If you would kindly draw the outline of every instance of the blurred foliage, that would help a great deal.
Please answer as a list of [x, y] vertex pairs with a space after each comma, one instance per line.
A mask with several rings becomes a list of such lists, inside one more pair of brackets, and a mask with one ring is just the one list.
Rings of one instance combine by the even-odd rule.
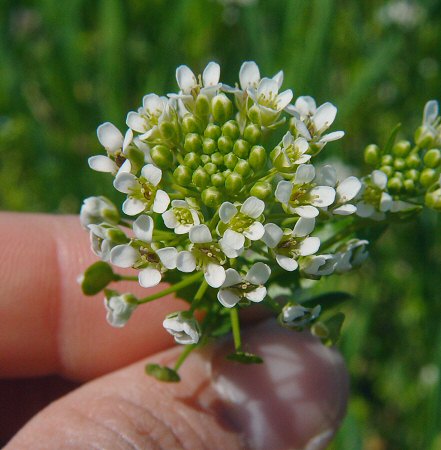
[[[326, 156], [341, 159], [347, 164], [362, 167], [362, 149], [370, 142], [384, 143], [396, 122], [403, 122], [402, 137], [409, 138], [420, 120], [425, 100], [441, 96], [441, 3], [437, 0], [404, 1], [364, 0], [274, 0], [270, 1], [160, 0], [71, 0], [65, 3], [54, 0], [2, 0], [0, 19], [0, 208], [7, 210], [59, 212], [78, 212], [83, 197], [101, 194], [115, 197], [107, 176], [89, 171], [86, 157], [100, 152], [94, 129], [107, 119], [123, 129], [126, 111], [137, 108], [146, 92], [166, 93], [176, 90], [174, 71], [179, 64], [187, 64], [195, 70], [203, 69], [209, 60], [221, 63], [223, 82], [233, 83], [242, 60], [257, 60], [263, 74], [271, 75], [281, 68], [285, 71], [285, 87], [293, 87], [296, 95], [313, 95], [321, 103], [328, 100], [340, 107], [336, 129], [345, 129], [346, 138], [326, 148]], [[371, 261], [355, 274], [327, 279], [323, 288], [351, 291], [355, 299], [345, 309], [347, 320], [340, 345], [351, 372], [352, 392], [348, 415], [332, 447], [339, 450], [441, 449], [441, 282], [441, 252], [439, 218], [429, 212], [413, 223], [391, 227], [372, 251]]]

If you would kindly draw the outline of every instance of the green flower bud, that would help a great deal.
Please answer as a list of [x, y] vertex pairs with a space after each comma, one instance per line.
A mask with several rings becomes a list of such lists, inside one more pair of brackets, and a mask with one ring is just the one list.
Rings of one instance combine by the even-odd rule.
[[393, 159], [392, 155], [387, 154], [383, 156], [382, 156], [381, 160], [381, 164], [384, 165], [393, 165], [394, 157]]
[[218, 166], [222, 165], [224, 161], [224, 157], [222, 153], [218, 152], [217, 152], [211, 155], [211, 161]]
[[98, 261], [87, 268], [80, 280], [82, 290], [85, 295], [94, 295], [98, 293], [103, 289], [111, 282], [117, 278], [114, 273], [110, 265], [102, 261]]
[[259, 143], [262, 137], [262, 134], [261, 129], [258, 125], [254, 124], [250, 124], [244, 128], [244, 139], [248, 141], [249, 143], [253, 145]]
[[132, 169], [136, 170], [142, 168], [145, 163], [145, 159], [144, 161], [145, 156], [143, 152], [139, 149], [138, 148], [133, 146], [129, 146], [126, 150], [125, 152], [125, 156], [130, 160], [132, 167]]
[[205, 154], [210, 155], [216, 152], [217, 150], [217, 148], [216, 141], [210, 138], [204, 138], [203, 143], [203, 151]]
[[238, 161], [238, 157], [233, 153], [229, 153], [224, 156], [224, 165], [229, 169], [233, 170], [236, 165]]
[[265, 148], [261, 146], [256, 145], [251, 148], [251, 150], [249, 156], [248, 161], [253, 170], [258, 171], [264, 168], [267, 160], [267, 156]]
[[208, 162], [208, 163], [204, 165], [204, 170], [210, 175], [212, 175], [218, 171], [218, 170], [217, 166], [213, 163], [212, 162]]
[[222, 173], [226, 179], [232, 172], [232, 170], [231, 169], [227, 169], [222, 172]]
[[173, 161], [173, 155], [170, 149], [163, 145], [155, 145], [151, 150], [150, 155], [153, 161], [159, 168], [164, 169], [168, 168], [172, 165]]
[[184, 158], [184, 164], [190, 168], [194, 170], [195, 169], [201, 164], [201, 160], [200, 156], [196, 153], [195, 152], [191, 152], [187, 154], [186, 154]]
[[395, 156], [403, 158], [407, 156], [409, 153], [411, 149], [411, 144], [410, 142], [405, 140], [398, 141], [400, 142], [395, 143], [392, 149], [392, 152]]
[[404, 178], [404, 176], [403, 172], [399, 171], [395, 171], [393, 175], [395, 177], [401, 180], [405, 179]]
[[421, 163], [421, 158], [415, 153], [411, 153], [406, 159], [406, 164], [409, 169], [417, 169], [420, 167]]
[[187, 166], [183, 165], [179, 165], [175, 170], [173, 174], [173, 176], [176, 181], [179, 185], [186, 186], [190, 184], [192, 179], [192, 170]]
[[405, 191], [408, 193], [412, 194], [415, 190], [415, 184], [414, 180], [410, 179], [405, 179], [403, 183]]
[[225, 177], [223, 173], [213, 173], [215, 174], [211, 175], [211, 184], [217, 187], [223, 187], [225, 182]]
[[394, 176], [388, 180], [387, 186], [389, 191], [396, 194], [400, 192], [400, 191], [403, 187], [403, 184], [400, 178]]
[[422, 148], [428, 147], [432, 147], [434, 145], [435, 141], [435, 137], [433, 134], [432, 130], [426, 126], [421, 126], [416, 130], [414, 138], [417, 145]]
[[194, 152], [199, 153], [202, 149], [202, 139], [200, 135], [196, 133], [190, 133], [185, 136], [184, 145], [184, 149], [186, 153]]
[[441, 153], [439, 149], [429, 149], [424, 156], [423, 160], [426, 167], [432, 168], [436, 168], [440, 165], [441, 161]]
[[128, 238], [125, 233], [121, 230], [117, 228], [110, 228], [108, 229], [107, 230], [107, 238], [111, 241], [116, 244], [123, 244], [128, 242]]
[[238, 194], [242, 188], [244, 183], [243, 184], [243, 180], [242, 176], [235, 172], [231, 172], [226, 178], [225, 183], [225, 188], [228, 193], [233, 194]]
[[214, 208], [218, 207], [222, 202], [222, 195], [221, 193], [217, 188], [213, 187], [209, 187], [202, 192], [201, 197], [203, 203], [209, 207]]
[[380, 170], [385, 173], [388, 177], [391, 177], [393, 175], [394, 171], [394, 170], [391, 166], [387, 165], [385, 165], [380, 167]]
[[201, 161], [204, 165], [211, 161], [211, 157], [209, 155], [203, 154], [201, 156]]
[[194, 185], [198, 187], [199, 189], [203, 189], [207, 187], [209, 183], [210, 179], [210, 177], [206, 171], [201, 167], [198, 167], [194, 172], [192, 177], [192, 181]]
[[196, 97], [195, 108], [196, 114], [201, 117], [207, 117], [210, 113], [210, 102], [209, 98], [205, 95], [203, 94], [199, 94], [197, 98]]
[[378, 146], [374, 144], [371, 144], [366, 147], [364, 151], [364, 159], [366, 163], [370, 165], [375, 166], [378, 164], [380, 157], [380, 150]]
[[419, 182], [426, 188], [430, 187], [436, 180], [437, 179], [437, 175], [435, 170], [430, 168], [425, 168], [421, 173]]
[[222, 93], [215, 96], [212, 100], [211, 104], [212, 108], [212, 112], [214, 120], [219, 123], [224, 123], [232, 116], [233, 112], [233, 105], [231, 101], [225, 94]]
[[245, 178], [251, 173], [251, 169], [250, 165], [246, 160], [240, 159], [239, 159], [233, 171], [241, 175]]
[[209, 124], [208, 124], [204, 132], [204, 137], [209, 138], [215, 140], [219, 139], [219, 138], [221, 135], [221, 129], [218, 125], [211, 123]]
[[201, 134], [203, 130], [202, 122], [196, 117], [192, 114], [187, 114], [183, 117], [182, 122], [182, 130], [184, 134], [192, 133], [196, 133]]
[[250, 144], [246, 141], [242, 139], [238, 139], [234, 144], [233, 149], [234, 154], [235, 154], [240, 158], [247, 158], [250, 150]]
[[405, 172], [405, 178], [413, 181], [417, 181], [419, 179], [420, 173], [418, 170], [414, 169], [410, 169]]
[[261, 113], [260, 109], [257, 105], [253, 105], [248, 111], [248, 116], [252, 123], [259, 125], [261, 124]]
[[162, 122], [159, 126], [159, 130], [162, 137], [166, 140], [171, 140], [175, 137], [176, 133], [173, 123], [169, 122]]
[[222, 135], [228, 137], [232, 140], [234, 141], [239, 138], [240, 134], [240, 131], [238, 123], [234, 120], [228, 120], [222, 127]]
[[217, 144], [219, 151], [225, 154], [229, 153], [232, 150], [233, 146], [233, 140], [228, 136], [222, 136], [218, 139]]
[[393, 164], [395, 169], [397, 170], [401, 170], [405, 169], [406, 165], [406, 163], [404, 159], [400, 158], [396, 158]]
[[426, 193], [425, 198], [425, 205], [430, 208], [439, 211], [441, 211], [441, 188], [440, 188], [433, 190]]
[[253, 185], [253, 186], [250, 191], [250, 194], [262, 200], [266, 199], [270, 196], [272, 192], [272, 188], [270, 183], [266, 182], [258, 182]]

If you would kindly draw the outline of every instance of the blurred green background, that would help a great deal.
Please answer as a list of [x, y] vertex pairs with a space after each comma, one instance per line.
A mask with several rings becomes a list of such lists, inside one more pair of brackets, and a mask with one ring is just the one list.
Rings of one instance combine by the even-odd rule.
[[[2, 0], [0, 4], [0, 208], [4, 210], [77, 213], [84, 197], [101, 194], [115, 197], [107, 175], [94, 173], [87, 167], [87, 157], [101, 152], [94, 130], [107, 119], [123, 129], [126, 113], [140, 106], [142, 95], [149, 92], [163, 94], [177, 90], [173, 74], [178, 64], [186, 64], [200, 72], [210, 59], [221, 63], [223, 82], [234, 83], [242, 60], [257, 60], [263, 75], [272, 75], [281, 68], [285, 73], [284, 88], [292, 87], [296, 95], [313, 95], [319, 103], [330, 100], [340, 108], [335, 129], [345, 129], [346, 138], [327, 146], [324, 155], [340, 159], [363, 173], [362, 153], [365, 145], [372, 142], [383, 144], [395, 123], [403, 122], [401, 137], [409, 139], [420, 121], [425, 100], [441, 97], [441, 2], [437, 0], [404, 1], [360, 0], [240, 0], [104, 0], [98, 1]], [[352, 291], [355, 299], [344, 309], [348, 316], [340, 346], [351, 372], [352, 392], [348, 415], [332, 447], [336, 450], [441, 449], [441, 282], [441, 244], [439, 218], [429, 211], [412, 223], [392, 226], [372, 249], [370, 262], [354, 274], [327, 279], [327, 287]]]

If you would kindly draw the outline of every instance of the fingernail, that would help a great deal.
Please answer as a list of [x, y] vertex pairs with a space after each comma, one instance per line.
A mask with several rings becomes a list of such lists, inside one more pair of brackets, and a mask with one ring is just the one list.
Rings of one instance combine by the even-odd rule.
[[212, 374], [214, 387], [222, 401], [222, 416], [234, 429], [242, 434], [247, 445], [254, 449], [297, 449], [318, 450], [326, 445], [345, 413], [348, 387], [348, 378], [344, 363], [340, 355], [336, 350], [323, 346], [320, 341], [306, 332], [297, 332], [281, 328], [275, 321], [271, 320], [253, 326], [244, 332], [242, 336], [246, 351], [257, 354], [263, 358], [264, 364], [246, 365], [225, 360], [225, 356], [233, 350], [231, 342], [224, 343], [219, 350], [213, 353]]

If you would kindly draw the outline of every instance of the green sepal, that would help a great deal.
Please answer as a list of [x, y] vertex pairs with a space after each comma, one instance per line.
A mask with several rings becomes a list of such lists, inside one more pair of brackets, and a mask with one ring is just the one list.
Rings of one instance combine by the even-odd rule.
[[167, 382], [180, 382], [180, 377], [176, 371], [168, 367], [152, 363], [145, 366], [145, 373], [155, 378], [160, 381]]
[[342, 312], [339, 312], [327, 319], [326, 321], [318, 322], [311, 327], [311, 332], [319, 337], [325, 345], [330, 346], [335, 345], [340, 338], [342, 326], [344, 322], [345, 316]]
[[259, 364], [263, 363], [263, 359], [259, 356], [248, 352], [237, 351], [226, 356], [227, 359], [233, 361], [238, 362], [244, 364]]
[[113, 271], [110, 265], [102, 261], [98, 261], [87, 268], [83, 275], [81, 282], [81, 287], [84, 294], [90, 296], [94, 295], [98, 293], [104, 289], [109, 283], [118, 279], [118, 277]]

